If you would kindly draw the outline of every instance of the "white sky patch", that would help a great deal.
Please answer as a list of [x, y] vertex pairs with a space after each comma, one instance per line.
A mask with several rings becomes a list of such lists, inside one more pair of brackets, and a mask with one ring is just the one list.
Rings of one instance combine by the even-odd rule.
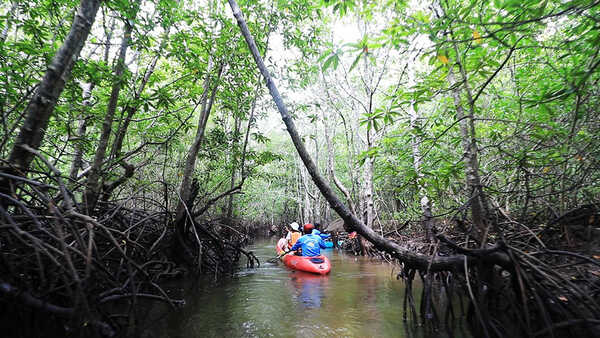
[[[304, 90], [291, 90], [286, 80], [281, 77], [281, 75], [273, 72], [278, 72], [286, 65], [301, 57], [300, 51], [295, 48], [285, 48], [283, 35], [277, 32], [273, 32], [269, 40], [269, 50], [265, 62], [272, 75], [276, 77], [274, 80], [288, 108], [291, 109], [293, 103], [297, 103], [318, 102], [314, 97], [314, 90], [307, 88]], [[340, 46], [347, 43], [357, 43], [362, 37], [357, 24], [355, 20], [351, 18], [340, 18], [336, 16], [331, 19], [334, 23], [328, 27], [331, 31], [332, 41], [330, 41], [335, 46]], [[257, 127], [267, 135], [274, 133], [285, 133], [285, 127], [280, 115], [271, 102], [271, 97], [268, 95], [265, 99], [271, 108], [267, 117], [257, 122]], [[316, 59], [311, 62], [318, 62]]]
[[354, 43], [359, 41], [362, 37], [357, 25], [355, 22], [349, 22], [348, 20], [344, 20], [336, 19], [336, 21], [332, 28], [333, 40], [334, 45], [338, 45], [348, 43]]
[[[280, 72], [290, 65], [301, 56], [300, 51], [295, 48], [285, 48], [282, 34], [274, 32], [270, 38], [268, 55], [265, 61], [268, 68], [275, 77], [275, 82], [288, 108], [292, 111], [297, 104], [311, 104], [320, 101], [320, 91], [315, 89], [320, 84], [304, 89], [292, 89], [287, 81]], [[430, 67], [427, 63], [428, 59], [422, 61], [417, 57], [422, 51], [432, 48], [432, 43], [427, 36], [420, 36], [411, 42], [409, 54], [397, 55], [398, 51], [391, 50], [392, 57], [382, 83], [382, 88], [390, 86], [396, 82], [406, 63], [408, 63], [408, 73], [404, 75], [404, 86], [413, 87], [416, 83], [419, 72], [427, 71]], [[334, 50], [348, 43], [357, 43], [362, 39], [365, 23], [360, 21], [354, 13], [342, 18], [326, 9], [323, 20], [331, 33], [322, 37], [324, 42], [321, 52], [328, 48], [324, 43], [331, 43]], [[270, 95], [265, 95], [262, 101], [262, 111], [268, 110], [267, 117], [258, 122], [258, 128], [267, 136], [274, 134], [280, 135], [285, 133], [285, 126], [271, 99]], [[389, 24], [387, 18], [383, 15], [366, 24], [369, 28], [370, 34], [379, 34], [380, 30]], [[429, 14], [429, 2], [412, 0], [409, 6], [409, 13], [420, 11]], [[346, 70], [350, 65], [356, 54], [350, 53], [344, 53], [341, 62], [345, 63]], [[306, 120], [294, 120], [302, 132]], [[315, 58], [311, 62], [320, 67], [319, 61]], [[312, 114], [308, 112], [299, 115]], [[319, 114], [317, 110], [312, 113]], [[370, 39], [377, 36], [369, 36]]]

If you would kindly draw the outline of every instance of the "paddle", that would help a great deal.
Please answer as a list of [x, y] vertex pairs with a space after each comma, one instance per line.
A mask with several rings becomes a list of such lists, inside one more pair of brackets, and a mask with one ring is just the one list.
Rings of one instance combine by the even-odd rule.
[[282, 257], [287, 254], [291, 252], [292, 251], [284, 251], [284, 252], [276, 257], [270, 259], [266, 262], [273, 263], [277, 263], [281, 257]]

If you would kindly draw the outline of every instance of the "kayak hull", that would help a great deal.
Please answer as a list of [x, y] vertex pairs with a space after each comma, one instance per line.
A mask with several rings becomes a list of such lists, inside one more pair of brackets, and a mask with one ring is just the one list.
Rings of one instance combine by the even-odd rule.
[[[329, 259], [325, 256], [322, 255], [313, 257], [299, 256], [294, 255], [293, 252], [291, 253], [281, 257], [281, 259], [285, 265], [292, 269], [302, 271], [308, 272], [321, 275], [325, 275], [329, 273], [331, 269], [331, 265]], [[284, 252], [286, 242], [284, 238], [277, 243], [276, 251], [279, 256]]]
[[329, 273], [331, 269], [331, 265], [329, 259], [325, 256], [322, 255], [313, 257], [298, 256], [291, 254], [283, 256], [282, 260], [285, 265], [292, 269], [308, 272], [321, 275], [325, 275]]

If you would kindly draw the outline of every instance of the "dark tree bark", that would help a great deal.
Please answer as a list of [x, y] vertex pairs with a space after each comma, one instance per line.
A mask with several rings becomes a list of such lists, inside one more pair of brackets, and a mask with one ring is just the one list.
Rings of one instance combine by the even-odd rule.
[[[235, 0], [228, 0], [234, 16], [248, 45], [254, 59], [265, 80], [270, 93], [281, 115], [296, 149], [316, 185], [330, 205], [344, 221], [348, 225], [380, 249], [389, 253], [400, 260], [408, 267], [434, 271], [459, 269], [469, 257], [462, 255], [444, 257], [438, 256], [433, 257], [412, 252], [402, 247], [397, 243], [384, 238], [368, 227], [359, 219], [340, 201], [331, 188], [319, 173], [312, 159], [306, 149], [291, 117], [260, 55], [239, 8]], [[510, 262], [509, 256], [501, 252], [494, 252], [482, 258], [492, 263], [508, 266]]]
[[64, 88], [66, 82], [69, 78], [74, 64], [88, 36], [100, 5], [100, 0], [81, 0], [80, 5], [72, 24], [70, 31], [62, 45], [55, 55], [26, 110], [26, 118], [9, 156], [9, 163], [17, 169], [23, 172], [27, 171], [34, 155], [30, 152], [22, 150], [22, 146], [26, 145], [34, 149], [38, 149], [43, 141], [44, 135], [55, 106]]

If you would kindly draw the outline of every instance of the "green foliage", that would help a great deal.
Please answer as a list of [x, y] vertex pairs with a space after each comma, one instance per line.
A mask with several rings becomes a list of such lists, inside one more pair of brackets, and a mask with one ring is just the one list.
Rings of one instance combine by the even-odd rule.
[[[366, 158], [374, 162], [373, 184], [381, 217], [420, 218], [419, 197], [425, 190], [440, 215], [466, 203], [464, 144], [453, 93], [458, 89], [458, 101], [474, 119], [474, 134], [479, 152], [479, 169], [488, 195], [524, 216], [547, 205], [560, 211], [594, 199], [599, 193], [598, 95], [600, 31], [598, 27], [599, 5], [585, 1], [443, 1], [412, 9], [407, 1], [245, 1], [240, 3], [257, 43], [277, 81], [283, 83], [292, 115], [300, 127], [304, 139], [314, 150], [320, 171], [328, 173], [328, 155], [323, 128], [330, 128], [334, 172], [358, 199]], [[281, 135], [282, 128], [273, 121], [262, 121], [272, 110], [253, 61], [226, 4], [212, 1], [208, 6], [194, 2], [170, 0], [143, 0], [133, 23], [134, 32], [113, 127], [112, 141], [130, 109], [135, 112], [125, 136], [124, 152], [139, 171], [135, 178], [118, 194], [126, 195], [152, 180], [146, 176], [160, 172], [172, 189], [178, 185], [184, 156], [196, 133], [205, 76], [215, 77], [215, 67], [209, 68], [209, 60], [224, 67], [198, 161], [196, 176], [201, 182], [201, 193], [210, 197], [227, 189], [232, 177], [248, 176], [243, 195], [236, 197], [236, 214], [268, 221], [274, 215], [297, 215], [301, 189], [293, 145]], [[123, 28], [123, 19], [133, 19], [136, 1], [106, 1], [59, 100], [42, 148], [64, 174], [69, 171], [75, 149], [82, 146], [86, 163], [94, 154], [114, 79], [114, 61]], [[18, 1], [12, 13], [10, 1], [0, 4], [0, 31], [8, 31], [0, 46], [1, 157], [6, 158], [27, 103], [68, 31], [77, 0]], [[338, 18], [361, 20], [361, 35], [349, 44], [331, 40], [330, 31], [336, 28]], [[106, 165], [106, 182], [120, 176], [123, 170], [111, 159]], [[84, 105], [82, 85], [94, 84], [91, 99]], [[76, 129], [83, 118], [89, 123], [86, 135], [76, 136]], [[418, 170], [414, 167], [416, 139], [422, 162]], [[138, 90], [155, 59], [156, 63], [143, 91]], [[379, 71], [383, 69], [379, 88], [370, 96]], [[281, 38], [285, 51], [274, 50], [276, 38]], [[112, 33], [107, 61], [104, 55], [108, 35]], [[250, 129], [248, 145], [243, 149], [248, 125]], [[412, 108], [419, 119], [410, 124]], [[451, 70], [457, 83], [448, 83]]]

